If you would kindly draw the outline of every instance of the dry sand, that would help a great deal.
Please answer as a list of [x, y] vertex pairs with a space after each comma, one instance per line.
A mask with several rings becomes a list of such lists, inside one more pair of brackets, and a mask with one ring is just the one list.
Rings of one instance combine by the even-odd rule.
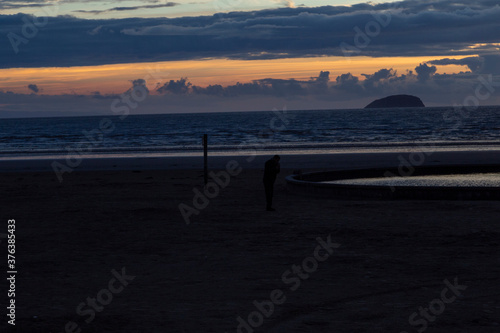
[[[271, 313], [254, 332], [418, 332], [500, 332], [500, 276], [499, 225], [500, 207], [498, 202], [422, 201], [361, 201], [314, 199], [289, 194], [286, 190], [284, 177], [292, 172], [284, 163], [275, 188], [275, 212], [265, 212], [261, 169], [245, 168], [187, 225], [179, 210], [179, 203], [192, 204], [194, 187], [203, 190], [203, 173], [199, 170], [111, 170], [73, 172], [60, 184], [52, 172], [0, 173], [2, 220], [15, 219], [17, 244], [16, 319], [17, 332], [67, 332], [80, 332], [174, 332], [237, 332], [237, 317], [259, 319], [254, 301], [269, 300], [274, 289], [284, 293]], [[83, 302], [98, 295], [106, 302], [113, 270], [121, 271], [136, 277], [118, 293], [87, 323], [90, 315], [80, 316], [75, 309]], [[326, 260], [313, 267], [318, 237], [326, 240], [330, 234], [333, 242], [340, 244]], [[286, 284], [281, 277], [298, 276], [286, 271], [304, 262], [311, 272]], [[454, 284], [455, 280], [468, 288], [457, 292], [458, 298], [447, 287], [446, 280]], [[428, 308], [431, 302], [436, 314], [421, 315], [419, 308]], [[5, 331], [7, 317], [2, 313], [1, 332]], [[0, 285], [2, 295], [8, 289], [4, 279]], [[416, 312], [413, 320], [419, 324], [410, 325], [408, 318]], [[5, 239], [1, 240], [2, 253], [6, 254]], [[441, 300], [443, 296], [451, 302], [444, 304]], [[71, 322], [79, 326], [73, 330]]]

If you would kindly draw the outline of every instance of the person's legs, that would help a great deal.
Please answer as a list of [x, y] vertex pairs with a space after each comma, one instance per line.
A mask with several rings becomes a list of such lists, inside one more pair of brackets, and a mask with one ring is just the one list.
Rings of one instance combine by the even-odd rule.
[[266, 208], [271, 210], [272, 206], [273, 188], [273, 184], [268, 182], [264, 182], [265, 191], [266, 197]]

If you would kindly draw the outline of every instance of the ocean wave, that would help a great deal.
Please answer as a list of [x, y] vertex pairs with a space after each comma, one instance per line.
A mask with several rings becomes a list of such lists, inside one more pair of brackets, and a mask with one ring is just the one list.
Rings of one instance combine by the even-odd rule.
[[[278, 151], [282, 152], [309, 151], [312, 153], [319, 151], [329, 151], [388, 150], [392, 151], [401, 150], [421, 150], [444, 149], [486, 148], [491, 149], [496, 148], [500, 149], [500, 142], [496, 141], [457, 141], [426, 141], [404, 142], [338, 142], [334, 143], [314, 142], [291, 142], [285, 143], [261, 142], [247, 143], [235, 145], [209, 145], [207, 149], [211, 152], [226, 153], [232, 153], [254, 151]], [[79, 150], [75, 147], [68, 146], [68, 149], [48, 149], [38, 148], [25, 149], [21, 148], [17, 149], [8, 149], [0, 151], [0, 157], [27, 156], [45, 156], [49, 155], [58, 156], [77, 154], [84, 156], [126, 154], [152, 154], [156, 155], [161, 154], [202, 153], [203, 149], [202, 145], [182, 145], [180, 146], [144, 146], [122, 147], [98, 147], [87, 149]]]

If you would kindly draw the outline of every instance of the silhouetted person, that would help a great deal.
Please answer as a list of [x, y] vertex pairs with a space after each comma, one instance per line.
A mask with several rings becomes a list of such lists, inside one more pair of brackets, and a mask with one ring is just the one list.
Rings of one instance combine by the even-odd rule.
[[272, 206], [273, 192], [274, 185], [277, 175], [280, 171], [280, 156], [276, 155], [265, 163], [265, 167], [263, 180], [265, 189], [266, 199], [266, 211], [276, 211]]

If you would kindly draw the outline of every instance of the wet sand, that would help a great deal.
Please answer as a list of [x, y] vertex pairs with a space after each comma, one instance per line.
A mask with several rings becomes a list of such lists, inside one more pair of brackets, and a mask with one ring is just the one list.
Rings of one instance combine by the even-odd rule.
[[[262, 171], [256, 167], [243, 167], [240, 173], [206, 203], [193, 204], [194, 188], [203, 192], [203, 173], [196, 167], [159, 170], [138, 167], [120, 170], [75, 170], [60, 183], [52, 172], [6, 172], [0, 174], [2, 219], [16, 219], [17, 254], [16, 313], [17, 332], [156, 332], [239, 332], [273, 332], [416, 332], [425, 328], [425, 332], [498, 332], [500, 320], [500, 224], [500, 206], [498, 202], [430, 201], [364, 201], [315, 199], [292, 195], [286, 191], [284, 177], [293, 172], [282, 158], [282, 169], [275, 187], [275, 212], [265, 211]], [[358, 158], [350, 165], [387, 164], [390, 160]], [[199, 212], [191, 215], [187, 224], [179, 209], [181, 203]], [[328, 252], [320, 245], [328, 239], [341, 245]], [[88, 298], [98, 298], [93, 312]], [[228, 163], [221, 159], [217, 172]], [[3, 313], [2, 329], [8, 325]], [[0, 285], [3, 291], [7, 288], [4, 280]], [[7, 251], [2, 238], [1, 251]]]

